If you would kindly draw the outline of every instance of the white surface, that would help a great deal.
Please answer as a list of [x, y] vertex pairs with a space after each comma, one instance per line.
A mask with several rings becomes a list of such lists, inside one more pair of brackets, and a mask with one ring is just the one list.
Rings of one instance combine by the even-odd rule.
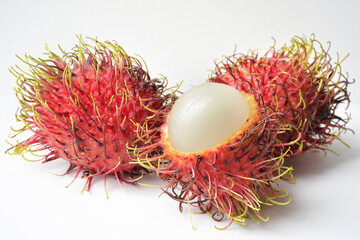
[[[356, 131], [355, 135], [348, 133], [341, 138], [352, 146], [350, 150], [338, 142], [332, 144], [332, 149], [341, 155], [307, 154], [288, 164], [295, 166], [294, 176], [299, 182], [295, 185], [285, 185], [293, 202], [286, 206], [275, 206], [262, 211], [263, 215], [271, 217], [269, 221], [258, 225], [250, 221], [244, 228], [235, 224], [225, 231], [215, 230], [214, 225], [223, 226], [227, 223], [215, 223], [206, 215], [193, 215], [193, 223], [197, 231], [192, 230], [188, 213], [179, 213], [176, 202], [163, 194], [159, 199], [160, 189], [126, 185], [120, 188], [114, 179], [108, 178], [107, 186], [110, 198], [106, 199], [102, 178], [96, 179], [90, 192], [80, 193], [85, 181], [77, 180], [70, 188], [64, 188], [75, 177], [71, 175], [59, 177], [48, 172], [61, 173], [68, 167], [60, 160], [51, 164], [29, 163], [18, 157], [1, 155], [0, 192], [0, 239], [121, 239], [125, 237], [135, 239], [337, 239], [358, 239], [360, 232], [359, 181], [360, 159], [359, 155], [360, 141], [359, 100], [360, 62], [359, 1], [234, 1], [128, 1], [74, 1], [13, 1], [1, 1], [0, 8], [0, 47], [1, 107], [2, 111], [1, 126], [1, 153], [8, 147], [4, 141], [15, 121], [14, 114], [18, 106], [13, 91], [15, 80], [7, 69], [20, 61], [14, 55], [22, 56], [27, 53], [40, 58], [47, 42], [52, 50], [59, 44], [68, 51], [76, 42], [76, 35], [97, 37], [101, 40], [116, 40], [130, 54], [139, 54], [145, 59], [152, 75], [162, 74], [168, 77], [171, 85], [184, 80], [183, 90], [205, 81], [214, 65], [214, 59], [231, 54], [237, 45], [237, 52], [245, 52], [249, 49], [259, 48], [265, 50], [274, 43], [271, 37], [276, 38], [279, 47], [294, 35], [309, 35], [314, 32], [321, 42], [332, 41], [332, 53], [336, 58], [336, 52], [343, 56], [350, 52], [350, 57], [343, 63], [343, 70], [349, 72], [350, 77], [359, 81], [349, 87], [352, 93], [352, 104], [349, 110], [353, 118], [349, 126]], [[160, 183], [149, 176], [149, 183]]]
[[204, 83], [193, 87], [187, 91], [177, 100], [172, 108], [169, 116], [168, 125], [169, 142], [173, 148], [181, 152], [188, 153], [202, 151], [220, 144], [234, 134], [240, 129], [247, 119], [249, 114], [249, 103], [243, 94], [233, 87], [224, 84], [216, 83]]

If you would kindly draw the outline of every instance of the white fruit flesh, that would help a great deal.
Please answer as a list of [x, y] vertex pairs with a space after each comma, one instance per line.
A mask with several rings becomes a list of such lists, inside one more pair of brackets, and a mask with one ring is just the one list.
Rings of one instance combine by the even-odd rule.
[[175, 103], [170, 113], [168, 124], [168, 132], [170, 144], [175, 150], [185, 153], [189, 153], [201, 151], [216, 146], [237, 132], [246, 121], [249, 114], [249, 103], [241, 92], [225, 84], [213, 83], [205, 83], [194, 87], [182, 95]]

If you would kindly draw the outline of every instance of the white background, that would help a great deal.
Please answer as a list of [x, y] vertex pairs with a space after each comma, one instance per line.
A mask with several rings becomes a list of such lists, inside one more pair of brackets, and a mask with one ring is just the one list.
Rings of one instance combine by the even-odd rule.
[[[358, 136], [360, 131], [359, 116], [360, 99], [358, 94], [360, 77], [360, 1], [312, 1], [308, 0], [294, 1], [214, 1], [140, 1], [136, 0], [68, 1], [38, 1], [0, 0], [0, 82], [1, 111], [0, 206], [0, 239], [122, 239], [126, 238], [139, 239], [322, 239], [358, 239], [360, 232], [359, 182], [360, 160], [359, 154], [360, 140]], [[116, 40], [130, 55], [139, 54], [144, 58], [153, 77], [163, 74], [168, 77], [170, 85], [183, 81], [182, 90], [205, 81], [214, 67], [214, 60], [233, 53], [236, 44], [238, 52], [245, 52], [249, 49], [266, 49], [273, 44], [272, 36], [276, 39], [278, 46], [288, 43], [293, 35], [309, 36], [313, 32], [322, 43], [332, 42], [331, 54], [336, 58], [336, 53], [343, 57], [350, 52], [349, 58], [343, 63], [343, 70], [348, 72], [351, 78], [359, 81], [350, 86], [352, 102], [350, 110], [353, 118], [349, 125], [356, 133], [348, 132], [341, 138], [352, 147], [348, 148], [336, 141], [330, 148], [341, 155], [309, 153], [287, 163], [295, 168], [294, 175], [298, 181], [296, 185], [285, 184], [293, 201], [288, 206], [275, 206], [262, 211], [263, 216], [270, 217], [270, 221], [256, 224], [250, 220], [247, 226], [233, 225], [225, 231], [216, 230], [213, 225], [225, 226], [228, 222], [216, 223], [206, 215], [192, 215], [193, 223], [197, 230], [193, 231], [188, 212], [180, 213], [176, 202], [164, 195], [160, 196], [161, 189], [127, 185], [120, 187], [112, 177], [108, 178], [107, 187], [110, 196], [107, 200], [102, 178], [95, 179], [91, 191], [80, 193], [86, 180], [78, 179], [71, 187], [66, 188], [75, 175], [57, 176], [50, 173], [60, 174], [66, 170], [68, 164], [60, 160], [50, 164], [30, 163], [17, 156], [3, 155], [8, 146], [5, 141], [15, 120], [14, 115], [18, 105], [13, 91], [16, 79], [8, 72], [9, 67], [19, 63], [15, 55], [23, 56], [27, 53], [41, 58], [46, 42], [55, 52], [58, 44], [68, 51], [77, 43], [76, 35], [97, 37], [101, 40]], [[145, 182], [155, 184], [162, 183], [151, 177], [147, 177]]]

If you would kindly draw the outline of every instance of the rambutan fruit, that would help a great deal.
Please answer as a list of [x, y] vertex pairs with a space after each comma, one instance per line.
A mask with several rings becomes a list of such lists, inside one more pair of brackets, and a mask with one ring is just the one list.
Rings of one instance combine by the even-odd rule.
[[278, 143], [297, 142], [291, 145], [291, 149], [285, 157], [297, 157], [300, 153], [310, 150], [328, 150], [327, 146], [339, 136], [345, 129], [350, 117], [341, 117], [336, 111], [341, 103], [348, 106], [350, 101], [347, 89], [349, 82], [347, 76], [342, 73], [340, 64], [344, 60], [337, 60], [333, 68], [329, 54], [330, 46], [326, 50], [313, 36], [309, 39], [298, 37], [292, 38], [290, 46], [285, 46], [278, 50], [273, 47], [263, 56], [259, 57], [257, 52], [252, 52], [248, 55], [236, 54], [226, 58], [217, 66], [209, 81], [226, 84], [244, 92], [251, 92], [256, 96], [262, 96], [262, 105], [276, 112], [284, 114], [285, 119], [290, 129], [277, 136]]
[[[288, 182], [292, 180], [292, 168], [283, 164], [286, 157], [294, 157], [305, 151], [312, 149], [324, 149], [345, 130], [348, 119], [343, 119], [334, 113], [341, 102], [349, 103], [348, 81], [341, 71], [339, 59], [332, 68], [328, 52], [313, 38], [308, 41], [302, 38], [294, 37], [290, 47], [283, 47], [277, 52], [273, 46], [264, 57], [258, 57], [257, 53], [251, 52], [250, 56], [244, 55], [235, 55], [218, 64], [208, 83], [196, 87], [186, 92], [177, 100], [172, 109], [168, 108], [164, 112], [159, 111], [149, 124], [163, 123], [159, 129], [147, 130], [147, 122], [139, 128], [140, 141], [144, 147], [134, 149], [139, 163], [146, 168], [150, 169], [169, 182], [162, 187], [168, 195], [180, 202], [180, 210], [183, 202], [199, 208], [201, 212], [207, 212], [216, 220], [227, 218], [231, 219], [229, 225], [233, 222], [245, 224], [247, 218], [267, 220], [260, 215], [260, 210], [264, 205], [285, 204], [291, 200], [279, 201], [278, 198], [284, 197], [288, 194], [280, 185], [280, 179]], [[316, 45], [321, 46], [316, 51]], [[225, 90], [226, 85], [231, 87]]]
[[[115, 176], [119, 182], [133, 182], [144, 173], [139, 165], [129, 162], [134, 158], [128, 150], [128, 146], [134, 147], [133, 143], [137, 136], [137, 124], [141, 124], [153, 116], [153, 112], [160, 109], [166, 109], [167, 104], [172, 101], [172, 93], [167, 93], [166, 84], [166, 79], [151, 79], [146, 69], [142, 68], [141, 61], [128, 55], [116, 42], [101, 42], [92, 38], [92, 47], [79, 36], [79, 43], [70, 53], [62, 50], [63, 58], [47, 49], [46, 59], [36, 59], [27, 55], [21, 60], [28, 66], [28, 71], [24, 71], [17, 67], [9, 69], [17, 79], [17, 87], [15, 91], [21, 107], [16, 116], [17, 120], [23, 123], [24, 127], [16, 131], [14, 137], [25, 131], [32, 131], [32, 136], [26, 140], [19, 141], [8, 150], [8, 154], [21, 154], [32, 153], [38, 160], [46, 162], [61, 158], [68, 161], [70, 165], [67, 173], [78, 167], [76, 177], [82, 172], [87, 181], [85, 187], [89, 188], [94, 175], [101, 175], [106, 176], [110, 174]], [[153, 125], [149, 129], [159, 126]]]
[[[286, 196], [287, 192], [280, 187], [279, 180], [291, 181], [291, 168], [283, 166], [284, 154], [280, 149], [286, 150], [285, 145], [279, 145], [274, 142], [277, 135], [284, 131], [283, 127], [282, 116], [275, 113], [270, 114], [266, 108], [260, 109], [260, 98], [255, 98], [253, 94], [242, 92], [224, 84], [214, 83], [206, 83], [195, 87], [186, 92], [176, 101], [171, 110], [163, 111], [157, 115], [159, 122], [164, 122], [159, 130], [147, 130], [146, 125], [140, 128], [141, 141], [149, 143], [135, 150], [136, 154], [141, 165], [156, 172], [162, 178], [170, 182], [162, 187], [170, 196], [180, 202], [180, 209], [183, 202], [200, 208], [201, 212], [208, 212], [214, 219], [219, 220], [226, 217], [240, 224], [245, 224], [246, 217], [265, 220], [259, 213], [261, 205], [283, 204], [275, 199]], [[150, 121], [156, 121], [155, 117]]]

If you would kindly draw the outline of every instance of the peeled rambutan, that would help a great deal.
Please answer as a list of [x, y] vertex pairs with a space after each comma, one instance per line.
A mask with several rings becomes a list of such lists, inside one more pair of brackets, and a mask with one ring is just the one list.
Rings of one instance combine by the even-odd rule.
[[162, 178], [170, 182], [162, 187], [171, 197], [182, 203], [187, 203], [211, 214], [214, 219], [219, 220], [226, 217], [240, 224], [244, 224], [246, 217], [257, 218], [265, 220], [259, 213], [261, 206], [275, 203], [282, 204], [275, 199], [288, 195], [286, 191], [282, 189], [278, 183], [279, 179], [288, 181], [292, 179], [291, 168], [283, 166], [286, 146], [281, 146], [275, 143], [276, 136], [285, 130], [283, 126], [282, 116], [275, 113], [270, 114], [265, 108], [259, 109], [261, 98], [255, 98], [253, 94], [242, 92], [224, 84], [214, 83], [206, 83], [195, 87], [186, 92], [177, 100], [172, 108], [157, 115], [159, 122], [165, 122], [157, 132], [147, 130], [146, 125], [141, 128], [141, 141], [149, 143], [135, 150], [136, 154], [141, 165], [156, 172]]
[[[294, 37], [290, 47], [284, 47], [277, 51], [273, 47], [263, 58], [254, 52], [250, 55], [235, 55], [218, 64], [209, 82], [185, 92], [175, 103], [173, 107], [157, 113], [150, 123], [162, 123], [161, 128], [148, 131], [147, 122], [139, 128], [140, 141], [143, 146], [134, 150], [141, 165], [154, 171], [169, 183], [162, 187], [168, 195], [180, 202], [180, 210], [183, 202], [196, 207], [203, 212], [207, 212], [216, 220], [227, 218], [236, 223], [245, 224], [247, 218], [266, 220], [261, 216], [259, 211], [264, 205], [285, 204], [290, 201], [282, 201], [276, 200], [287, 195], [287, 191], [281, 188], [280, 180], [288, 181], [292, 179], [292, 168], [283, 165], [285, 157], [294, 157], [305, 151], [312, 149], [323, 149], [344, 130], [348, 119], [343, 119], [336, 115], [335, 110], [341, 102], [349, 102], [349, 95], [347, 91], [348, 79], [342, 74], [339, 61], [332, 67], [328, 53], [313, 37], [309, 42], [305, 39]], [[316, 44], [320, 45], [320, 50], [315, 50]]]
[[340, 104], [348, 105], [350, 101], [347, 89], [349, 83], [348, 78], [342, 73], [340, 64], [343, 60], [338, 59], [333, 68], [329, 54], [330, 46], [326, 50], [313, 36], [309, 39], [298, 37], [292, 38], [290, 46], [285, 46], [278, 50], [273, 47], [263, 56], [259, 57], [256, 52], [252, 52], [248, 55], [235, 55], [225, 58], [223, 62], [217, 65], [210, 82], [223, 83], [245, 92], [251, 92], [256, 96], [261, 96], [262, 100], [261, 104], [275, 112], [284, 114], [285, 120], [288, 124], [289, 130], [277, 136], [277, 141], [283, 143], [296, 142], [285, 157], [297, 157], [300, 153], [310, 150], [328, 150], [327, 146], [339, 136], [346, 128], [349, 117], [342, 117], [336, 112]]
[[[12, 146], [7, 152], [11, 154], [22, 154], [31, 153], [38, 157], [40, 161], [46, 162], [61, 158], [70, 162], [69, 172], [78, 167], [77, 177], [81, 171], [87, 179], [87, 188], [89, 188], [94, 175], [114, 175], [119, 182], [133, 182], [143, 173], [141, 166], [129, 162], [134, 158], [127, 148], [132, 145], [137, 137], [137, 124], [141, 124], [154, 115], [154, 111], [165, 108], [172, 97], [171, 93], [166, 94], [166, 79], [151, 79], [147, 71], [143, 69], [139, 60], [130, 56], [115, 42], [101, 42], [95, 39], [91, 39], [93, 46], [89, 45], [79, 36], [79, 44], [69, 53], [62, 50], [63, 58], [47, 49], [47, 59], [36, 59], [27, 55], [22, 61], [29, 67], [28, 71], [23, 71], [18, 67], [14, 67], [10, 70], [17, 79], [16, 95], [21, 106], [15, 117], [25, 125], [14, 136], [28, 130], [32, 132], [31, 137]], [[153, 125], [149, 129], [159, 126]]]

